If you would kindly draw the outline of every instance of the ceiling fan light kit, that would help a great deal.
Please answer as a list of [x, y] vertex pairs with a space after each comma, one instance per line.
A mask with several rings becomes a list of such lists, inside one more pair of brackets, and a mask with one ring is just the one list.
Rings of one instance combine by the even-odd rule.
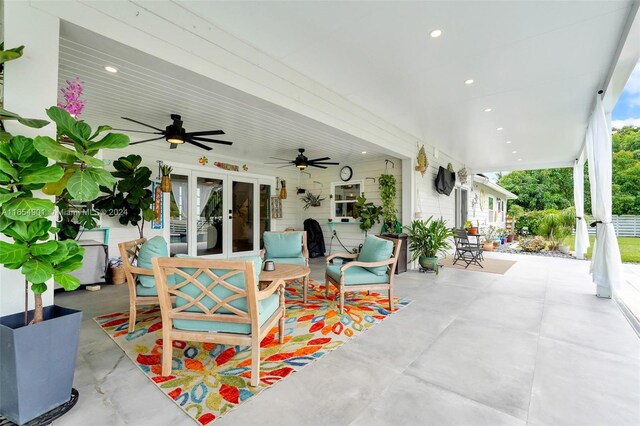
[[300, 170], [304, 170], [308, 167], [315, 167], [319, 168], [326, 169], [328, 165], [339, 165], [339, 162], [327, 162], [332, 158], [328, 157], [324, 157], [313, 159], [309, 159], [304, 155], [305, 149], [303, 148], [298, 148], [299, 153], [294, 160], [289, 160], [281, 158], [273, 157], [269, 158], [282, 161], [275, 163], [264, 163], [267, 164], [284, 164], [280, 167], [286, 167], [291, 164], [292, 164]]
[[129, 145], [134, 145], [142, 143], [164, 139], [169, 143], [171, 149], [175, 149], [178, 145], [187, 143], [206, 150], [211, 150], [212, 148], [200, 142], [215, 143], [225, 145], [232, 145], [233, 142], [202, 137], [212, 135], [222, 135], [226, 133], [221, 130], [213, 130], [192, 132], [188, 132], [182, 127], [183, 123], [180, 115], [176, 114], [171, 114], [172, 123], [163, 130], [157, 127], [126, 117], [121, 118], [155, 130], [154, 132], [125, 129], [119, 129], [120, 131], [158, 135], [152, 138], [133, 142]]

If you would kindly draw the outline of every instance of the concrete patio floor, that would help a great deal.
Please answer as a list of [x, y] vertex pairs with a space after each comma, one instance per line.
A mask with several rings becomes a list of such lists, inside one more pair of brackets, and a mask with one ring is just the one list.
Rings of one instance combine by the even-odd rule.
[[[488, 254], [519, 261], [504, 275], [444, 268], [438, 276], [411, 271], [397, 276], [396, 296], [412, 299], [413, 303], [390, 318], [217, 420], [216, 425], [276, 424], [281, 425], [325, 424], [342, 425], [401, 424], [508, 425], [636, 425], [640, 423], [640, 340], [614, 301], [596, 298], [588, 273], [589, 262], [528, 256]], [[97, 292], [56, 293], [56, 304], [84, 310], [79, 354], [74, 386], [80, 391], [80, 400], [73, 410], [54, 423], [58, 425], [189, 425], [195, 423], [148, 379], [92, 320], [94, 316], [128, 309], [127, 286], [104, 286]], [[317, 259], [312, 264], [312, 278], [323, 280], [324, 264]]]

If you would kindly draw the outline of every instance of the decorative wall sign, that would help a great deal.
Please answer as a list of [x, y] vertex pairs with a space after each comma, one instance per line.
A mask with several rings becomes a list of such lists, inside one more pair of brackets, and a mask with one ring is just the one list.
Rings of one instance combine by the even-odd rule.
[[163, 229], [164, 225], [163, 208], [163, 194], [161, 190], [161, 186], [160, 182], [154, 181], [152, 183], [152, 192], [154, 196], [153, 209], [156, 214], [156, 218], [151, 223], [151, 229]]
[[207, 164], [208, 162], [208, 158], [205, 156], [203, 156], [198, 159], [199, 164], [203, 166]]
[[271, 199], [271, 217], [274, 219], [278, 219], [282, 218], [282, 204], [281, 199], [277, 196], [272, 196]]
[[226, 170], [235, 171], [239, 171], [239, 166], [227, 163], [215, 162], [213, 163], [216, 167], [221, 168]]

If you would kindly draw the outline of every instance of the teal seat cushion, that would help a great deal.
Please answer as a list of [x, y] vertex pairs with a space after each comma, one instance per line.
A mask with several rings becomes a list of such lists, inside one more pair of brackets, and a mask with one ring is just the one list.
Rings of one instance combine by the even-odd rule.
[[[250, 324], [231, 323], [215, 321], [181, 320], [176, 318], [173, 323], [175, 328], [194, 331], [219, 332], [223, 332], [243, 334], [248, 334], [252, 331]], [[274, 294], [259, 302], [259, 317], [260, 325], [263, 325], [268, 318], [276, 311], [279, 305], [279, 294]]]
[[[387, 260], [391, 257], [393, 250], [393, 242], [377, 237], [370, 235], [368, 235], [358, 256], [357, 260], [363, 262], [377, 262]], [[379, 276], [382, 276], [386, 274], [388, 266], [371, 267], [366, 267], [367, 270]]]
[[[151, 261], [153, 257], [168, 257], [167, 243], [162, 236], [156, 236], [144, 242], [140, 248], [137, 260], [137, 265], [138, 267], [151, 270], [153, 268]], [[156, 287], [155, 278], [152, 276], [138, 275], [138, 279], [141, 285], [148, 288]]]
[[270, 260], [277, 264], [293, 264], [297, 265], [306, 266], [306, 258], [302, 257], [280, 258], [266, 258], [265, 256], [265, 261]]
[[276, 258], [294, 258], [302, 256], [302, 232], [264, 232], [263, 237], [265, 253], [265, 258], [271, 259]]
[[[353, 266], [345, 269], [344, 284], [347, 285], [370, 284], [387, 283], [389, 282], [388, 274], [381, 275], [377, 275], [369, 271], [365, 268], [357, 266]], [[340, 283], [340, 268], [344, 265], [328, 265], [326, 269], [326, 273], [337, 282]]]
[[157, 290], [155, 286], [151, 287], [146, 287], [140, 284], [136, 285], [136, 295], [139, 296], [157, 296]]

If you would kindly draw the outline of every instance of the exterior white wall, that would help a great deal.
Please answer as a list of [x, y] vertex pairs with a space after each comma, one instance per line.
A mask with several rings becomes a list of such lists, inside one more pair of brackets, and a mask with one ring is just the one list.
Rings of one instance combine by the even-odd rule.
[[[507, 204], [505, 195], [481, 183], [473, 182], [468, 195], [468, 220], [470, 220], [474, 226], [480, 225], [481, 228], [491, 225], [501, 228], [505, 228], [505, 222], [503, 219], [502, 214], [494, 214], [494, 220], [490, 220], [488, 213], [489, 211], [489, 196], [494, 197], [494, 211], [497, 211], [497, 205], [498, 199], [503, 200], [505, 209]], [[477, 194], [478, 203], [474, 206], [473, 201]], [[506, 217], [506, 211], [504, 216]]]
[[[328, 218], [332, 217], [330, 196], [332, 183], [339, 183], [343, 184], [360, 180], [364, 182], [363, 191], [367, 200], [379, 206], [381, 202], [378, 187], [379, 176], [385, 171], [385, 159], [369, 160], [364, 160], [360, 162], [329, 167], [327, 170], [308, 168], [304, 171], [311, 173], [311, 177], [305, 174], [300, 174], [300, 187], [309, 190], [316, 195], [322, 190], [322, 197], [326, 198], [319, 207], [310, 207], [306, 210], [303, 209], [304, 204], [300, 199], [302, 195], [295, 195], [295, 188], [288, 192], [296, 198], [300, 208], [300, 223], [309, 218], [313, 218], [319, 222], [323, 230], [327, 256], [331, 247], [331, 253], [345, 252], [336, 239], [331, 244], [331, 234], [328, 223]], [[357, 247], [364, 241], [364, 233], [359, 227], [359, 223], [342, 223], [334, 221], [333, 227], [343, 244], [349, 249]], [[387, 168], [387, 173], [395, 176], [397, 193], [396, 201], [397, 217], [402, 220], [402, 161], [396, 158], [387, 157], [394, 162], [395, 168], [390, 163]], [[339, 175], [341, 167], [348, 165], [353, 169], [353, 175], [350, 181], [342, 182]], [[369, 232], [374, 235], [379, 233], [382, 225], [377, 223]]]
[[[57, 103], [57, 80], [59, 40], [59, 20], [49, 14], [34, 9], [26, 2], [11, 2], [4, 2], [4, 35], [5, 47], [10, 48], [25, 45], [24, 57], [5, 64], [4, 89], [4, 105], [6, 109], [31, 118], [46, 118], [45, 109]], [[0, 267], [0, 316], [24, 311], [24, 278], [21, 272]], [[28, 136], [45, 135], [55, 137], [55, 127], [50, 125], [42, 129], [31, 129], [13, 122], [6, 122], [7, 129], [10, 133]], [[53, 305], [53, 284], [48, 282], [49, 289], [43, 294], [43, 306]], [[29, 298], [30, 309], [34, 308], [32, 293]]]

